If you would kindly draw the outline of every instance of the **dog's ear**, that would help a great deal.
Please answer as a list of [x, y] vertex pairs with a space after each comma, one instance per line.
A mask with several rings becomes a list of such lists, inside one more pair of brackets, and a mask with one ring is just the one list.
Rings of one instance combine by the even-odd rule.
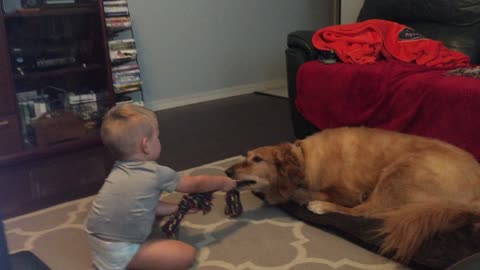
[[305, 175], [304, 172], [304, 166], [295, 155], [292, 151], [292, 145], [288, 143], [284, 143], [279, 145], [276, 153], [275, 154], [275, 164], [278, 172], [277, 185], [278, 191], [281, 195], [287, 199], [291, 197], [295, 190], [301, 187], [304, 182]]

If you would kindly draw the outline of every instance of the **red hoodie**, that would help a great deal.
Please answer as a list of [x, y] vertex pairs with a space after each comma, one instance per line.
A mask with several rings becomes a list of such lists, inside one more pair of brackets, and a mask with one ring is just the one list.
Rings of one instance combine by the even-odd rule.
[[412, 62], [430, 67], [458, 67], [467, 66], [471, 63], [469, 57], [459, 52], [446, 48], [441, 42], [426, 38], [412, 29], [404, 25], [389, 21], [376, 19], [364, 21], [364, 22], [326, 27], [317, 31], [312, 38], [313, 45], [320, 50], [334, 50], [338, 57], [345, 63], [357, 63], [362, 64], [373, 63], [382, 56], [386, 58], [394, 58], [404, 62]]

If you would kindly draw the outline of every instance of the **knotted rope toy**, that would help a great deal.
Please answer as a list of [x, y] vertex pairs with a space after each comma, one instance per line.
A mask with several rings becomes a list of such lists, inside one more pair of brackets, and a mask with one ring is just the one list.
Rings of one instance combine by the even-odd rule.
[[[189, 210], [193, 209], [197, 209], [202, 211], [204, 215], [211, 211], [212, 206], [213, 192], [206, 192], [204, 193], [195, 193], [184, 195], [178, 206], [178, 209], [162, 227], [162, 231], [166, 234], [167, 237], [171, 238], [178, 235], [179, 227], [182, 220]], [[240, 194], [238, 190], [240, 188], [248, 186], [257, 183], [253, 180], [241, 180], [237, 182], [237, 187], [227, 192], [225, 200], [226, 202], [224, 213], [230, 217], [237, 217], [241, 215], [243, 211], [243, 208], [240, 199]]]

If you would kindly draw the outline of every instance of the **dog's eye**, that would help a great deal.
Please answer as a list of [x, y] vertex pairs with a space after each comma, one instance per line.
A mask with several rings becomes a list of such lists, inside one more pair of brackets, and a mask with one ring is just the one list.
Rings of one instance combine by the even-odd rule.
[[252, 160], [254, 160], [252, 161], [257, 163], [262, 161], [264, 160], [260, 157], [258, 156], [255, 156], [255, 158], [254, 156]]

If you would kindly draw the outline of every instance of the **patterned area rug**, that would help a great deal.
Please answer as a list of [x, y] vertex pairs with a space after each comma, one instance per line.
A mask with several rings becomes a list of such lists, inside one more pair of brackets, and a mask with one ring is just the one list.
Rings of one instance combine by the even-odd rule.
[[[215, 193], [213, 210], [208, 215], [196, 214], [187, 216], [181, 224], [180, 239], [199, 248], [197, 264], [192, 269], [211, 270], [234, 269], [289, 270], [335, 269], [344, 270], [402, 270], [406, 268], [333, 235], [292, 218], [278, 208], [266, 206], [248, 191], [242, 191], [241, 196], [244, 212], [239, 218], [231, 219], [223, 215], [224, 201], [224, 192]], [[32, 251], [54, 270], [81, 270], [92, 269], [84, 230], [84, 221], [93, 197], [88, 197], [82, 199], [66, 203], [5, 221], [7, 237], [11, 253], [26, 250]], [[243, 158], [239, 156], [184, 171], [183, 174], [192, 175], [206, 174], [219, 175], [228, 167]], [[178, 202], [182, 195], [177, 193], [163, 195], [165, 201]], [[154, 230], [151, 237], [159, 237], [159, 230]]]

